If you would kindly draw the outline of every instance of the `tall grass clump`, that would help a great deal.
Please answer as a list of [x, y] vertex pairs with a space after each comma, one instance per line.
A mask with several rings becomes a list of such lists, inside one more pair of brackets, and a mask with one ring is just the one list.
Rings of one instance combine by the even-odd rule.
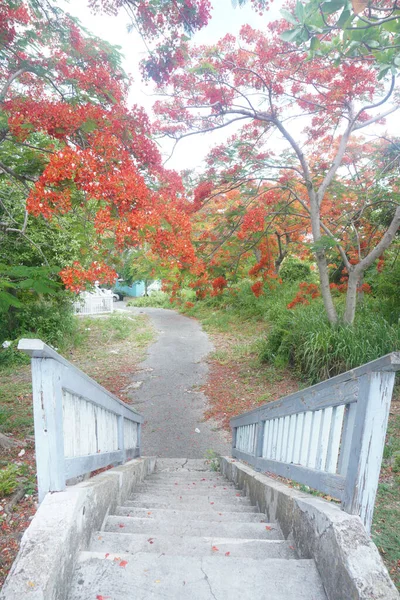
[[152, 293], [148, 296], [144, 296], [130, 299], [127, 304], [128, 306], [145, 307], [152, 307], [171, 308], [171, 304], [169, 301], [169, 295], [161, 291], [157, 291]]
[[322, 302], [320, 298], [305, 306], [299, 306], [290, 311], [281, 305], [281, 309], [277, 310], [268, 337], [260, 343], [259, 356], [262, 361], [271, 362], [278, 366], [293, 366], [297, 373], [311, 383], [315, 383], [366, 363], [390, 352], [400, 350], [400, 321], [391, 324], [379, 313], [379, 303], [373, 299], [366, 299], [360, 307], [352, 326], [344, 325], [331, 326], [326, 317]]

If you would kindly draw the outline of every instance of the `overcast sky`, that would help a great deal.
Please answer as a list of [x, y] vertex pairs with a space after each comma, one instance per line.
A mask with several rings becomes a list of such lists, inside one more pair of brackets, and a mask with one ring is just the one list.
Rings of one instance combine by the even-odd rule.
[[[151, 117], [151, 108], [155, 98], [153, 85], [144, 83], [141, 79], [138, 67], [139, 62], [146, 55], [146, 49], [139, 35], [135, 32], [128, 33], [127, 28], [129, 20], [123, 11], [116, 17], [100, 15], [93, 15], [87, 6], [87, 0], [64, 0], [64, 8], [73, 15], [78, 17], [84, 27], [96, 35], [121, 48], [121, 53], [125, 56], [124, 65], [125, 71], [133, 76], [134, 82], [130, 95], [130, 101], [144, 107]], [[250, 3], [244, 7], [232, 8], [232, 0], [211, 0], [214, 6], [211, 21], [208, 26], [193, 36], [193, 42], [197, 44], [211, 44], [215, 42], [227, 33], [237, 34], [243, 24], [248, 23], [256, 28], [261, 29], [270, 21], [280, 17], [279, 11], [283, 4], [283, 0], [275, 0], [267, 14], [261, 17], [250, 8]], [[178, 170], [199, 168], [203, 159], [211, 147], [222, 142], [235, 132], [231, 127], [211, 134], [193, 136], [178, 142], [173, 155], [166, 165], [169, 168]], [[400, 127], [399, 119], [396, 112], [388, 121], [387, 127], [391, 133], [399, 135]], [[164, 156], [169, 155], [171, 146], [170, 140], [160, 146]], [[275, 139], [275, 144], [279, 146], [279, 139]], [[296, 128], [301, 129], [300, 124]]]
[[[125, 58], [124, 65], [125, 71], [134, 76], [134, 83], [130, 95], [130, 101], [144, 107], [151, 114], [151, 107], [156, 98], [153, 94], [153, 85], [144, 83], [141, 79], [137, 63], [146, 55], [146, 49], [139, 35], [135, 32], [127, 33], [128, 17], [122, 12], [116, 17], [92, 14], [85, 0], [70, 0], [64, 3], [63, 7], [74, 16], [78, 17], [84, 27], [99, 37], [121, 47], [121, 51]], [[279, 16], [279, 9], [282, 4], [281, 0], [277, 0], [267, 16], [261, 17], [248, 6], [233, 8], [231, 0], [213, 0], [214, 7], [211, 21], [208, 26], [193, 36], [193, 42], [197, 44], [212, 44], [227, 33], [237, 34], [241, 26], [246, 23], [258, 28], [270, 20]], [[201, 136], [196, 136], [180, 141], [166, 167], [177, 170], [197, 168], [211, 147], [222, 142], [233, 133], [232, 129], [227, 130]], [[166, 141], [162, 148], [165, 156], [169, 155], [170, 142]]]

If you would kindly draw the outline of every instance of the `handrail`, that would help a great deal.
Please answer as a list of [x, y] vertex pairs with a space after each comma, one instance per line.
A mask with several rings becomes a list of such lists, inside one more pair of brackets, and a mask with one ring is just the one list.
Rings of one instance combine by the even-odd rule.
[[271, 472], [306, 485], [340, 500], [344, 511], [361, 516], [367, 530], [370, 530], [382, 458], [392, 393], [396, 371], [400, 369], [400, 352], [395, 352], [342, 374], [242, 414], [231, 419], [232, 435], [232, 455], [249, 463], [259, 470]]
[[36, 460], [40, 503], [47, 492], [60, 491], [64, 490], [68, 480], [112, 464], [123, 463], [128, 459], [140, 456], [142, 416], [133, 408], [123, 402], [39, 339], [21, 339], [17, 348], [31, 356]]

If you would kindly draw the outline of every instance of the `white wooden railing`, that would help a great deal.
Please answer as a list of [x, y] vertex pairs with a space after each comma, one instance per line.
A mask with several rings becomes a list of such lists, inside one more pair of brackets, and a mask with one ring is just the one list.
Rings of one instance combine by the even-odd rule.
[[355, 369], [231, 419], [233, 435], [233, 457], [245, 460], [259, 470], [270, 472], [294, 480], [340, 500], [344, 511], [360, 515], [368, 531], [370, 530], [385, 440], [390, 405], [396, 370], [400, 370], [400, 353], [395, 352]]
[[40, 503], [47, 492], [64, 490], [68, 480], [73, 478], [113, 464], [123, 463], [128, 459], [140, 456], [140, 443], [142, 416], [104, 388], [40, 340], [36, 339], [21, 339], [18, 348], [31, 356], [35, 437], [35, 446], [39, 495]]
[[114, 309], [114, 303], [112, 293], [108, 295], [102, 294], [94, 294], [87, 292], [83, 292], [73, 304], [75, 314], [80, 315], [89, 315], [107, 313], [112, 313]]

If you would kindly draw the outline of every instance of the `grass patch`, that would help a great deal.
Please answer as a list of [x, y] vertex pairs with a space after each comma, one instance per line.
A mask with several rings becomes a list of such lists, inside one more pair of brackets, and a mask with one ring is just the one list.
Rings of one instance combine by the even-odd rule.
[[[400, 475], [396, 467], [400, 449], [400, 415], [392, 415], [389, 422], [380, 479], [375, 506], [372, 531], [372, 537], [380, 552], [392, 578], [396, 586], [400, 591]], [[400, 399], [400, 390], [396, 389], [393, 407], [399, 407]]]
[[171, 308], [171, 304], [169, 300], [169, 295], [161, 291], [153, 292], [148, 296], [145, 296], [134, 298], [128, 301], [127, 306], [144, 307], [152, 307]]
[[22, 487], [24, 494], [32, 495], [36, 489], [36, 478], [35, 473], [33, 473], [28, 464], [16, 464], [12, 463], [0, 470], [0, 498], [4, 498], [14, 493], [18, 488]]

